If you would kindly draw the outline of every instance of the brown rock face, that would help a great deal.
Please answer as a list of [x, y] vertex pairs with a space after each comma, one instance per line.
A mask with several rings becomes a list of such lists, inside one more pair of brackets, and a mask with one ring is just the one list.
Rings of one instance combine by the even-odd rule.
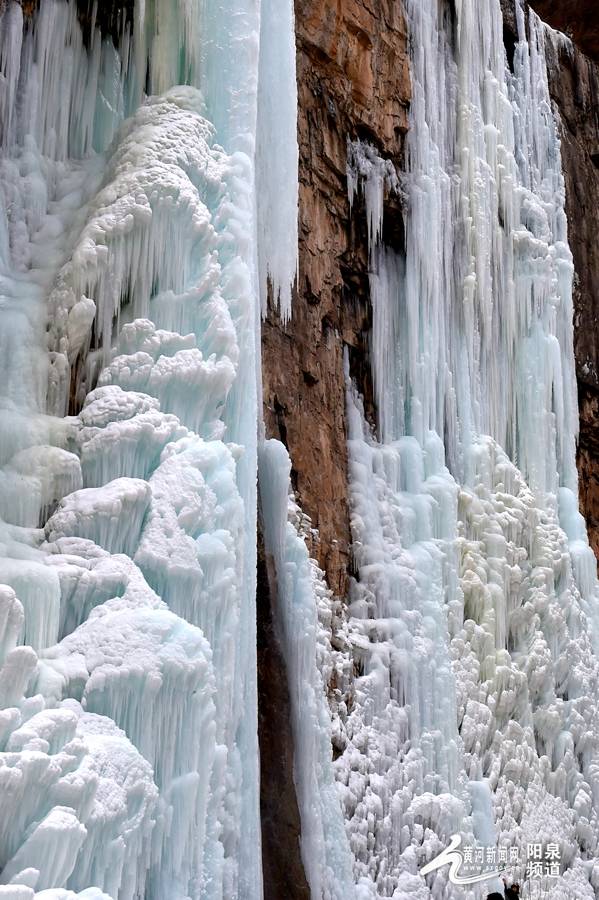
[[[348, 346], [352, 371], [369, 397], [368, 335], [370, 324], [367, 245], [364, 216], [358, 208], [350, 218], [346, 176], [347, 141], [358, 137], [374, 142], [382, 155], [400, 163], [410, 95], [406, 29], [399, 3], [389, 0], [296, 0], [296, 27], [298, 54], [300, 177], [300, 270], [291, 323], [285, 326], [271, 309], [263, 330], [264, 415], [268, 434], [286, 443], [292, 460], [294, 485], [301, 505], [319, 531], [320, 541], [313, 551], [327, 574], [330, 586], [339, 596], [345, 594], [349, 556], [349, 525], [343, 348]], [[390, 228], [401, 213], [390, 206], [388, 220]]]
[[[298, 61], [300, 172], [300, 268], [292, 321], [284, 326], [272, 309], [263, 329], [264, 416], [268, 435], [281, 438], [291, 453], [294, 486], [300, 503], [319, 531], [319, 541], [310, 549], [326, 572], [329, 584], [339, 596], [345, 596], [350, 565], [350, 546], [343, 354], [347, 347], [352, 372], [372, 410], [368, 344], [371, 319], [368, 284], [368, 259], [364, 215], [359, 206], [350, 217], [346, 178], [347, 138], [370, 139], [382, 154], [400, 166], [410, 95], [406, 32], [398, 3], [389, 0], [295, 0]], [[579, 473], [581, 502], [593, 548], [599, 557], [599, 242], [596, 238], [599, 206], [599, 68], [581, 52], [557, 51], [549, 41], [547, 46], [551, 91], [563, 120], [562, 145], [570, 239], [575, 265], [575, 348], [580, 405]], [[278, 896], [285, 859], [293, 861], [293, 896], [303, 897], [297, 806], [288, 774], [270, 788], [274, 760], [286, 759], [285, 768], [292, 767], [293, 749], [289, 741], [284, 695], [279, 696], [284, 669], [262, 599], [259, 604], [261, 733], [266, 896]], [[537, 0], [536, 8], [551, 7], [553, 26], [565, 29], [575, 3]], [[503, 0], [507, 56], [513, 54], [515, 25], [513, 0]], [[387, 241], [394, 242], [401, 233], [401, 211], [389, 202], [386, 212]], [[590, 53], [599, 53], [599, 19], [587, 30], [582, 45]], [[584, 20], [577, 16], [571, 29], [575, 40]], [[576, 5], [591, 10], [590, 0]]]
[[581, 506], [586, 519], [590, 542], [595, 554], [599, 559], [599, 394], [581, 385], [579, 391], [580, 419], [580, 435], [578, 451], [579, 491]]
[[554, 28], [564, 32], [569, 35], [583, 52], [595, 60], [599, 60], [599, 18], [596, 0], [531, 0], [531, 5], [536, 11], [540, 17]]
[[564, 47], [558, 51], [548, 41], [547, 50], [551, 95], [559, 110], [562, 122], [561, 139], [562, 161], [566, 185], [566, 208], [568, 219], [569, 242], [573, 253], [575, 266], [575, 353], [579, 383], [599, 391], [599, 243], [596, 238], [599, 218], [599, 67], [578, 50], [570, 54]]

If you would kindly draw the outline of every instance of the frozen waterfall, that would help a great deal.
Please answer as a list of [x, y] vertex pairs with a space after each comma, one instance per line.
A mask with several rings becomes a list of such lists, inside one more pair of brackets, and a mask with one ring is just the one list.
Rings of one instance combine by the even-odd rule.
[[[361, 191], [369, 221], [373, 319], [370, 350], [378, 421], [373, 432], [348, 373], [348, 415], [352, 525], [358, 574], [345, 626], [350, 644], [359, 649], [362, 673], [345, 684], [346, 695], [357, 698], [341, 721], [343, 752], [336, 762], [356, 875], [367, 880], [373, 897], [478, 897], [503, 888], [497, 880], [469, 889], [447, 883], [447, 866], [422, 878], [418, 870], [447, 846], [454, 832], [473, 845], [517, 852], [507, 880], [525, 884], [528, 843], [559, 843], [563, 856], [561, 875], [541, 883], [546, 897], [594, 898], [599, 881], [596, 859], [599, 821], [599, 722], [597, 718], [599, 598], [596, 565], [578, 509], [575, 455], [577, 408], [572, 329], [572, 258], [568, 247], [558, 125], [551, 106], [544, 51], [545, 26], [516, 0], [518, 37], [513, 61], [506, 59], [500, 1], [440, 4], [433, 0], [406, 0], [411, 46], [413, 94], [404, 173], [397, 174], [371, 145], [350, 141], [348, 156], [350, 202]], [[394, 191], [405, 196], [405, 249], [383, 244], [384, 194]]]
[[[258, 898], [262, 895], [256, 707], [255, 591], [259, 317], [261, 285], [257, 238], [285, 310], [297, 264], [297, 159], [292, 5], [243, 0], [212, 4], [196, 0], [138, 0], [109, 35], [101, 32], [97, 5], [89, 18], [75, 0], [45, 0], [36, 12], [10, 0], [0, 16], [0, 263], [0, 710], [0, 896], [5, 900], [95, 898], [174, 900], [205, 898]], [[266, 225], [276, 195], [277, 227], [286, 227], [289, 247], [281, 248]], [[259, 63], [261, 37], [278, 46], [277, 71]], [[283, 182], [259, 191], [257, 178], [276, 171]]]
[[[599, 890], [599, 586], [578, 503], [575, 452], [578, 415], [572, 339], [572, 259], [568, 246], [558, 121], [550, 104], [544, 48], [546, 29], [521, 0], [515, 0], [518, 36], [512, 60], [506, 57], [500, 0], [404, 0], [411, 50], [412, 101], [404, 171], [400, 172], [372, 145], [348, 136], [348, 200], [363, 197], [367, 220], [373, 325], [369, 344], [377, 421], [369, 420], [346, 354], [346, 414], [354, 571], [348, 598], [334, 597], [308, 548], [316, 538], [292, 491], [290, 454], [280, 442], [262, 438], [260, 318], [269, 300], [287, 323], [298, 264], [298, 164], [294, 21], [292, 0], [130, 0], [105, 32], [102, 1], [44, 0], [37, 5], [6, 0], [0, 17], [0, 900], [261, 900], [262, 888], [256, 681], [256, 561], [258, 472], [265, 547], [276, 573], [275, 624], [287, 670], [302, 864], [313, 900], [479, 900], [501, 880], [466, 888], [449, 883], [447, 867], [420, 873], [458, 834], [473, 847], [503, 852], [510, 881], [524, 882], [528, 843], [560, 844], [561, 871], [543, 884], [548, 900], [593, 900]], [[401, 195], [405, 214], [405, 247], [386, 245], [383, 225], [388, 194]]]

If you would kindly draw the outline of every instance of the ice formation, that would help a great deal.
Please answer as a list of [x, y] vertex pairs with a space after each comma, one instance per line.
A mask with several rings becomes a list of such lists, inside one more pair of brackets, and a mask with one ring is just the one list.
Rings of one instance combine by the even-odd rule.
[[[467, 890], [447, 883], [447, 866], [423, 877], [418, 870], [447, 846], [453, 833], [484, 846], [517, 847], [521, 863], [507, 871], [508, 880], [524, 885], [527, 842], [558, 842], [562, 849], [562, 875], [542, 884], [549, 897], [591, 898], [599, 888], [597, 860], [599, 723], [595, 700], [599, 678], [596, 565], [578, 509], [575, 458], [577, 408], [572, 336], [572, 261], [568, 246], [558, 128], [549, 97], [544, 49], [545, 29], [536, 16], [516, 2], [518, 37], [511, 69], [503, 47], [501, 4], [464, 1], [453, 10], [432, 0], [407, 0], [413, 92], [406, 170], [399, 185], [373, 147], [359, 142], [348, 145], [349, 194], [364, 193], [371, 247], [372, 370], [377, 410], [376, 432], [370, 427], [348, 373], [349, 458], [354, 549], [358, 573], [343, 630], [360, 674], [337, 683], [348, 708], [337, 706], [340, 754], [335, 763], [356, 878], [368, 879], [373, 895], [397, 898], [485, 896], [498, 882]], [[399, 189], [406, 198], [406, 252], [384, 246], [382, 223], [386, 191]]]
[[[45, 0], [33, 13], [11, 0], [0, 11], [0, 417], [0, 896], [5, 900], [151, 900], [261, 897], [256, 690], [255, 589], [259, 315], [268, 277], [287, 316], [297, 257], [297, 162], [293, 6], [242, 0], [210, 5], [198, 0], [137, 0], [112, 37], [101, 33], [95, 18], [80, 22], [76, 0]], [[268, 195], [258, 184], [276, 171], [281, 181]], [[283, 222], [290, 238], [285, 249], [273, 240]], [[265, 226], [270, 217], [278, 223], [269, 239]]]
[[[285, 322], [291, 314], [292, 290], [298, 267], [298, 193], [297, 96], [295, 62], [294, 15], [293, 0], [261, 0], [262, 6], [257, 148], [258, 179], [261, 187], [258, 197], [258, 240], [259, 268], [262, 293], [262, 312], [266, 312], [269, 282], [274, 300]], [[281, 195], [277, 188], [287, 184], [288, 190]], [[279, 73], [274, 87], [272, 76], [273, 71]]]
[[332, 658], [330, 635], [332, 594], [326, 585], [323, 573], [309, 555], [305, 540], [309, 520], [302, 514], [293, 497], [290, 480], [291, 462], [283, 443], [270, 439], [261, 445], [259, 461], [261, 502], [264, 513], [264, 547], [275, 563], [277, 590], [275, 623], [286, 663], [289, 684], [294, 745], [294, 774], [302, 827], [301, 850], [306, 877], [313, 897], [326, 897], [332, 900], [351, 900], [354, 894], [351, 858], [341, 807], [338, 801], [331, 752], [332, 728], [329, 708], [326, 699], [326, 688], [334, 672], [327, 669]]
[[[290, 459], [280, 443], [258, 440], [260, 312], [269, 294], [287, 319], [297, 264], [297, 160], [293, 10], [290, 0], [138, 1], [114, 38], [79, 22], [76, 0], [45, 0], [27, 22], [20, 2], [9, 0], [0, 20], [0, 900], [260, 900], [261, 880], [256, 713], [256, 481], [258, 454], [265, 542], [277, 573], [276, 623], [288, 670], [302, 857], [312, 896], [329, 900], [464, 898], [477, 899], [500, 882], [464, 890], [448, 883], [447, 869], [419, 872], [457, 833], [483, 847], [525, 848], [530, 840], [560, 843], [562, 874], [546, 885], [548, 898], [591, 899], [599, 890], [598, 589], [595, 562], [577, 506], [575, 452], [577, 409], [572, 340], [572, 262], [568, 247], [558, 130], [547, 88], [543, 25], [516, 0], [518, 41], [511, 61], [506, 60], [500, 2], [405, 0], [411, 39], [413, 95], [405, 172], [400, 174], [367, 143], [348, 143], [348, 188], [364, 193], [368, 221], [373, 315], [371, 358], [378, 421], [373, 429], [346, 365], [350, 493], [356, 574], [347, 604], [333, 597], [309, 552], [309, 525], [290, 492]], [[387, 192], [400, 192], [406, 203], [406, 252], [384, 245], [382, 226]]]

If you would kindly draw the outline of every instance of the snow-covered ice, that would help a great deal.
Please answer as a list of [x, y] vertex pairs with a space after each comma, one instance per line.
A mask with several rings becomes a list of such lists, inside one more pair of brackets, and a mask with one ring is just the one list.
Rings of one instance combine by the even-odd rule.
[[[597, 856], [599, 723], [595, 700], [599, 679], [596, 564], [578, 508], [575, 454], [577, 407], [572, 331], [572, 258], [568, 247], [558, 125], [551, 106], [544, 53], [545, 27], [517, 1], [518, 37], [511, 71], [504, 48], [500, 2], [456, 4], [454, 19], [435, 1], [408, 0], [413, 95], [405, 172], [395, 178], [373, 147], [359, 142], [348, 145], [348, 186], [351, 200], [358, 190], [364, 194], [371, 247], [372, 370], [377, 410], [376, 430], [368, 423], [348, 370], [349, 459], [354, 551], [358, 572], [343, 630], [360, 673], [344, 681], [351, 710], [340, 715], [341, 756], [335, 761], [356, 876], [365, 876], [377, 896], [463, 897], [463, 889], [447, 884], [447, 867], [423, 878], [417, 871], [460, 833], [469, 844], [517, 848], [521, 862], [507, 878], [524, 884], [527, 842], [558, 842], [565, 871], [549, 884], [554, 896], [594, 897], [598, 880]], [[384, 246], [382, 223], [386, 193], [399, 190], [405, 201], [406, 250]]]
[[[213, 8], [199, 0], [138, 0], [118, 35], [102, 35], [93, 21], [84, 34], [75, 0], [45, 0], [33, 14], [11, 0], [0, 11], [0, 413], [0, 845], [0, 897], [51, 900], [191, 900], [261, 896], [255, 637], [256, 500], [260, 297], [270, 277], [287, 316], [297, 259], [297, 158], [293, 13], [252, 0], [232, 0]], [[289, 245], [274, 259], [272, 238], [265, 256], [258, 253], [258, 234], [282, 207]], [[273, 64], [285, 70], [283, 83], [267, 63], [274, 44], [283, 48]], [[280, 180], [268, 196], [258, 185], [276, 169]], [[282, 88], [275, 109], [265, 108], [273, 85]], [[275, 122], [285, 127], [277, 148], [270, 144]]]
[[[286, 320], [297, 268], [297, 146], [293, 9], [290, 1], [139, 0], [116, 42], [94, 27], [84, 37], [74, 0], [45, 0], [25, 28], [21, 4], [10, 0], [0, 14], [0, 825], [0, 900], [259, 900], [261, 895], [255, 625], [260, 313], [269, 291]], [[288, 670], [302, 857], [314, 898], [478, 899], [486, 888], [453, 887], [445, 870], [418, 873], [458, 833], [473, 844], [524, 849], [529, 841], [559, 841], [564, 869], [548, 896], [592, 898], [599, 888], [598, 590], [595, 564], [576, 501], [577, 406], [572, 333], [572, 259], [568, 248], [559, 134], [547, 87], [543, 25], [518, 2], [513, 72], [505, 56], [500, 0], [461, 0], [450, 17], [435, 0], [405, 0], [411, 39], [413, 97], [405, 172], [399, 173], [370, 144], [348, 140], [348, 190], [364, 192], [370, 246], [371, 350], [377, 421], [370, 424], [346, 364], [349, 482], [355, 575], [346, 604], [332, 595], [308, 550], [309, 525], [290, 492], [291, 461], [281, 443], [260, 441], [261, 500], [266, 544], [277, 574], [276, 623]], [[382, 225], [388, 191], [405, 201], [406, 250], [384, 246]]]

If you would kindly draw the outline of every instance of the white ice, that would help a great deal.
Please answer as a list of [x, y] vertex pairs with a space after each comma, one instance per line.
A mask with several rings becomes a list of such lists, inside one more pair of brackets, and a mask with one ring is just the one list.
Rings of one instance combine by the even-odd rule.
[[[9, 0], [0, 18], [0, 549], [0, 896], [51, 900], [257, 898], [261, 896], [255, 625], [256, 517], [260, 279], [270, 277], [287, 311], [297, 256], [297, 161], [293, 12], [245, 0], [210, 6], [199, 0], [135, 0], [130, 24], [110, 38], [93, 25], [84, 37], [74, 0], [46, 0], [27, 22], [20, 3]], [[284, 253], [264, 231], [269, 216], [280, 210], [279, 197], [287, 198], [283, 219], [290, 239]], [[276, 168], [281, 181], [257, 210], [260, 182]], [[259, 80], [261, 97], [281, 86], [276, 108], [258, 110]], [[281, 116], [287, 130], [275, 149], [268, 140]], [[262, 135], [259, 173], [255, 166], [258, 131]]]
[[[342, 755], [336, 762], [357, 878], [365, 876], [378, 896], [462, 897], [462, 889], [446, 884], [447, 870], [422, 877], [417, 871], [459, 831], [467, 842], [518, 848], [525, 862], [527, 842], [559, 842], [565, 868], [550, 896], [594, 896], [597, 883], [598, 764], [599, 729], [594, 700], [599, 682], [596, 565], [578, 508], [575, 451], [578, 418], [572, 335], [572, 258], [568, 247], [558, 125], [549, 98], [542, 23], [516, 2], [518, 38], [511, 72], [504, 48], [500, 3], [460, 2], [451, 15], [433, 0], [407, 0], [413, 92], [406, 170], [399, 179], [406, 204], [404, 251], [384, 246], [382, 225], [387, 194], [398, 189], [387, 161], [361, 142], [348, 145], [348, 188], [364, 192], [370, 242], [373, 324], [371, 342], [377, 431], [368, 424], [354, 386], [348, 385], [350, 481], [354, 551], [358, 572], [344, 629], [360, 674], [346, 679], [344, 691], [353, 700], [350, 715], [340, 714]], [[524, 882], [524, 866], [508, 871], [508, 881]]]

